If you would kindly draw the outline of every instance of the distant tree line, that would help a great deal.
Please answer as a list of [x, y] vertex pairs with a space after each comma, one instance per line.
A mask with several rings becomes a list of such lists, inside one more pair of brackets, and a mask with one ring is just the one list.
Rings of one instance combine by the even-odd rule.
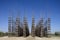
[[2, 32], [0, 32], [0, 37], [4, 36], [4, 33]]
[[[7, 36], [8, 36], [8, 32], [3, 33], [5, 32], [0, 32], [0, 37]], [[56, 32], [52, 35], [59, 36], [60, 36], [60, 32]], [[13, 33], [10, 34], [15, 35]]]
[[8, 32], [3, 33], [5, 32], [0, 32], [0, 37], [7, 36], [8, 34]]
[[55, 32], [55, 36], [60, 36], [60, 32]]

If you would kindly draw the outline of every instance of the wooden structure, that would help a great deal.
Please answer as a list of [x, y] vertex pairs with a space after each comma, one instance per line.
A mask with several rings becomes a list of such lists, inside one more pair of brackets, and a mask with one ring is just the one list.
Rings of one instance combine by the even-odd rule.
[[32, 37], [35, 37], [35, 20], [33, 16], [32, 19], [32, 23], [31, 34]]

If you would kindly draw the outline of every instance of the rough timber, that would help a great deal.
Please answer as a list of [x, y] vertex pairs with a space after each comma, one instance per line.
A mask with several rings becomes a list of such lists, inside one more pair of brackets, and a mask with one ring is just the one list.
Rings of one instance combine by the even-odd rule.
[[28, 23], [27, 22], [26, 17], [24, 17], [24, 21], [23, 30], [23, 36], [25, 37], [29, 35]]
[[20, 23], [20, 18], [21, 17], [17, 16], [16, 21], [16, 36], [18, 37], [23, 35], [23, 29], [22, 29], [20, 24], [21, 22]]
[[[15, 35], [16, 37], [23, 36], [26, 37], [29, 36], [29, 27], [28, 27], [28, 22], [27, 22], [27, 19], [26, 16], [24, 16], [23, 24], [22, 22], [20, 22], [20, 17], [18, 16], [16, 17], [16, 20], [13, 20], [13, 17], [11, 16], [8, 17], [8, 36], [12, 36]], [[47, 18], [47, 20], [44, 22], [43, 16], [42, 18], [40, 18], [40, 20], [38, 21], [38, 23], [35, 28], [35, 19], [34, 16], [32, 16], [32, 27], [31, 27], [31, 35], [32, 37], [38, 36], [38, 37], [50, 37], [50, 33], [52, 32], [50, 30], [52, 29], [50, 28], [50, 21], [52, 20], [50, 18]], [[21, 23], [22, 23], [22, 24]], [[21, 26], [22, 25], [22, 26]]]
[[35, 20], [33, 16], [32, 19], [32, 23], [31, 34], [32, 37], [35, 37]]
[[13, 17], [9, 16], [8, 19], [8, 36], [11, 36], [11, 18]]

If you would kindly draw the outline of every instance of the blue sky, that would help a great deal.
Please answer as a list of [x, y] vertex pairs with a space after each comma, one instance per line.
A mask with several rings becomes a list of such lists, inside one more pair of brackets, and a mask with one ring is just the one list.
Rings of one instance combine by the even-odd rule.
[[35, 21], [37, 22], [35, 22], [36, 24], [41, 17], [43, 13], [43, 17], [45, 21], [49, 16], [51, 19], [51, 32], [54, 33], [56, 31], [60, 31], [60, 0], [0, 0], [0, 31], [7, 32], [8, 30], [8, 17], [9, 13], [13, 13], [14, 15], [13, 14], [14, 20], [17, 15], [18, 11], [21, 11], [19, 12], [20, 14], [21, 21], [23, 21], [24, 14], [24, 10], [26, 10], [26, 16], [28, 21], [29, 29], [31, 29], [31, 25], [32, 21], [31, 22], [32, 18], [32, 11], [34, 11]]

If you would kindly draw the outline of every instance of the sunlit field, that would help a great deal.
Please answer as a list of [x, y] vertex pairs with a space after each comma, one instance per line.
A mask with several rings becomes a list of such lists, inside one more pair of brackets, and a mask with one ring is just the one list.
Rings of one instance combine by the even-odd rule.
[[60, 40], [60, 37], [49, 37], [51, 38], [43, 37], [30, 37], [32, 36], [26, 37], [10, 37], [4, 36], [6, 37], [0, 37], [0, 40]]

